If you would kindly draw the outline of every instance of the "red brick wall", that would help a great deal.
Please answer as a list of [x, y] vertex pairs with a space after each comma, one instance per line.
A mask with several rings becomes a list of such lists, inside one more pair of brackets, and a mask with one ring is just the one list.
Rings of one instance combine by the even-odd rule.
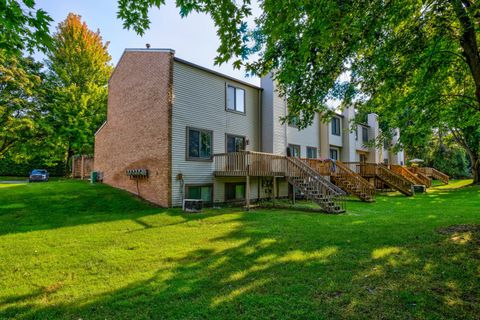
[[[103, 173], [103, 181], [108, 184], [134, 193], [147, 200], [166, 207], [171, 205], [171, 124], [173, 53], [142, 50], [144, 51], [126, 51], [117, 66], [109, 82], [108, 113], [106, 125], [97, 132], [95, 142], [94, 169]], [[149, 169], [149, 178], [138, 180], [138, 189], [136, 181], [126, 176], [125, 171], [129, 169]]]

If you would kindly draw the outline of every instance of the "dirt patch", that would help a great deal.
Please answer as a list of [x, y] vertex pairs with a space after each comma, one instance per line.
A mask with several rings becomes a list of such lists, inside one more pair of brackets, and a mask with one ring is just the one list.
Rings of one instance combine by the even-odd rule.
[[437, 232], [441, 234], [447, 235], [457, 233], [474, 232], [480, 232], [480, 225], [476, 224], [462, 224], [458, 225], [453, 225], [443, 228], [438, 229]]

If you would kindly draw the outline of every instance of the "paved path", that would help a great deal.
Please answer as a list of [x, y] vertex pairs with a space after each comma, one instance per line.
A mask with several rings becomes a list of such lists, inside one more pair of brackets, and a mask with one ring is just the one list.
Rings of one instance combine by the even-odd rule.
[[17, 184], [26, 183], [29, 181], [27, 180], [7, 180], [1, 181], [0, 179], [0, 184]]

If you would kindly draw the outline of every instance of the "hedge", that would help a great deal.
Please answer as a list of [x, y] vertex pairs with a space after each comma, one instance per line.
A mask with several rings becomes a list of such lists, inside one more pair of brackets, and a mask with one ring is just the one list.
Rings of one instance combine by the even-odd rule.
[[65, 165], [63, 162], [59, 162], [53, 165], [46, 165], [42, 159], [33, 159], [24, 162], [18, 163], [7, 157], [0, 159], [0, 176], [10, 176], [27, 177], [33, 169], [45, 169], [49, 172], [50, 176], [65, 176]]

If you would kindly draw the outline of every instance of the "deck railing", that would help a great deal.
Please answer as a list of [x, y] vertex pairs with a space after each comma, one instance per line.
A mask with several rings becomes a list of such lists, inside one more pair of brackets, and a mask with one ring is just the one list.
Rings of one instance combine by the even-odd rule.
[[280, 155], [248, 151], [217, 154], [213, 155], [214, 163], [214, 171], [216, 176], [247, 176], [245, 175], [254, 176], [281, 176], [285, 175], [285, 157]]
[[363, 177], [375, 177], [377, 170], [377, 164], [375, 163], [359, 162], [343, 162], [343, 164], [349, 168], [352, 171], [362, 176]]

